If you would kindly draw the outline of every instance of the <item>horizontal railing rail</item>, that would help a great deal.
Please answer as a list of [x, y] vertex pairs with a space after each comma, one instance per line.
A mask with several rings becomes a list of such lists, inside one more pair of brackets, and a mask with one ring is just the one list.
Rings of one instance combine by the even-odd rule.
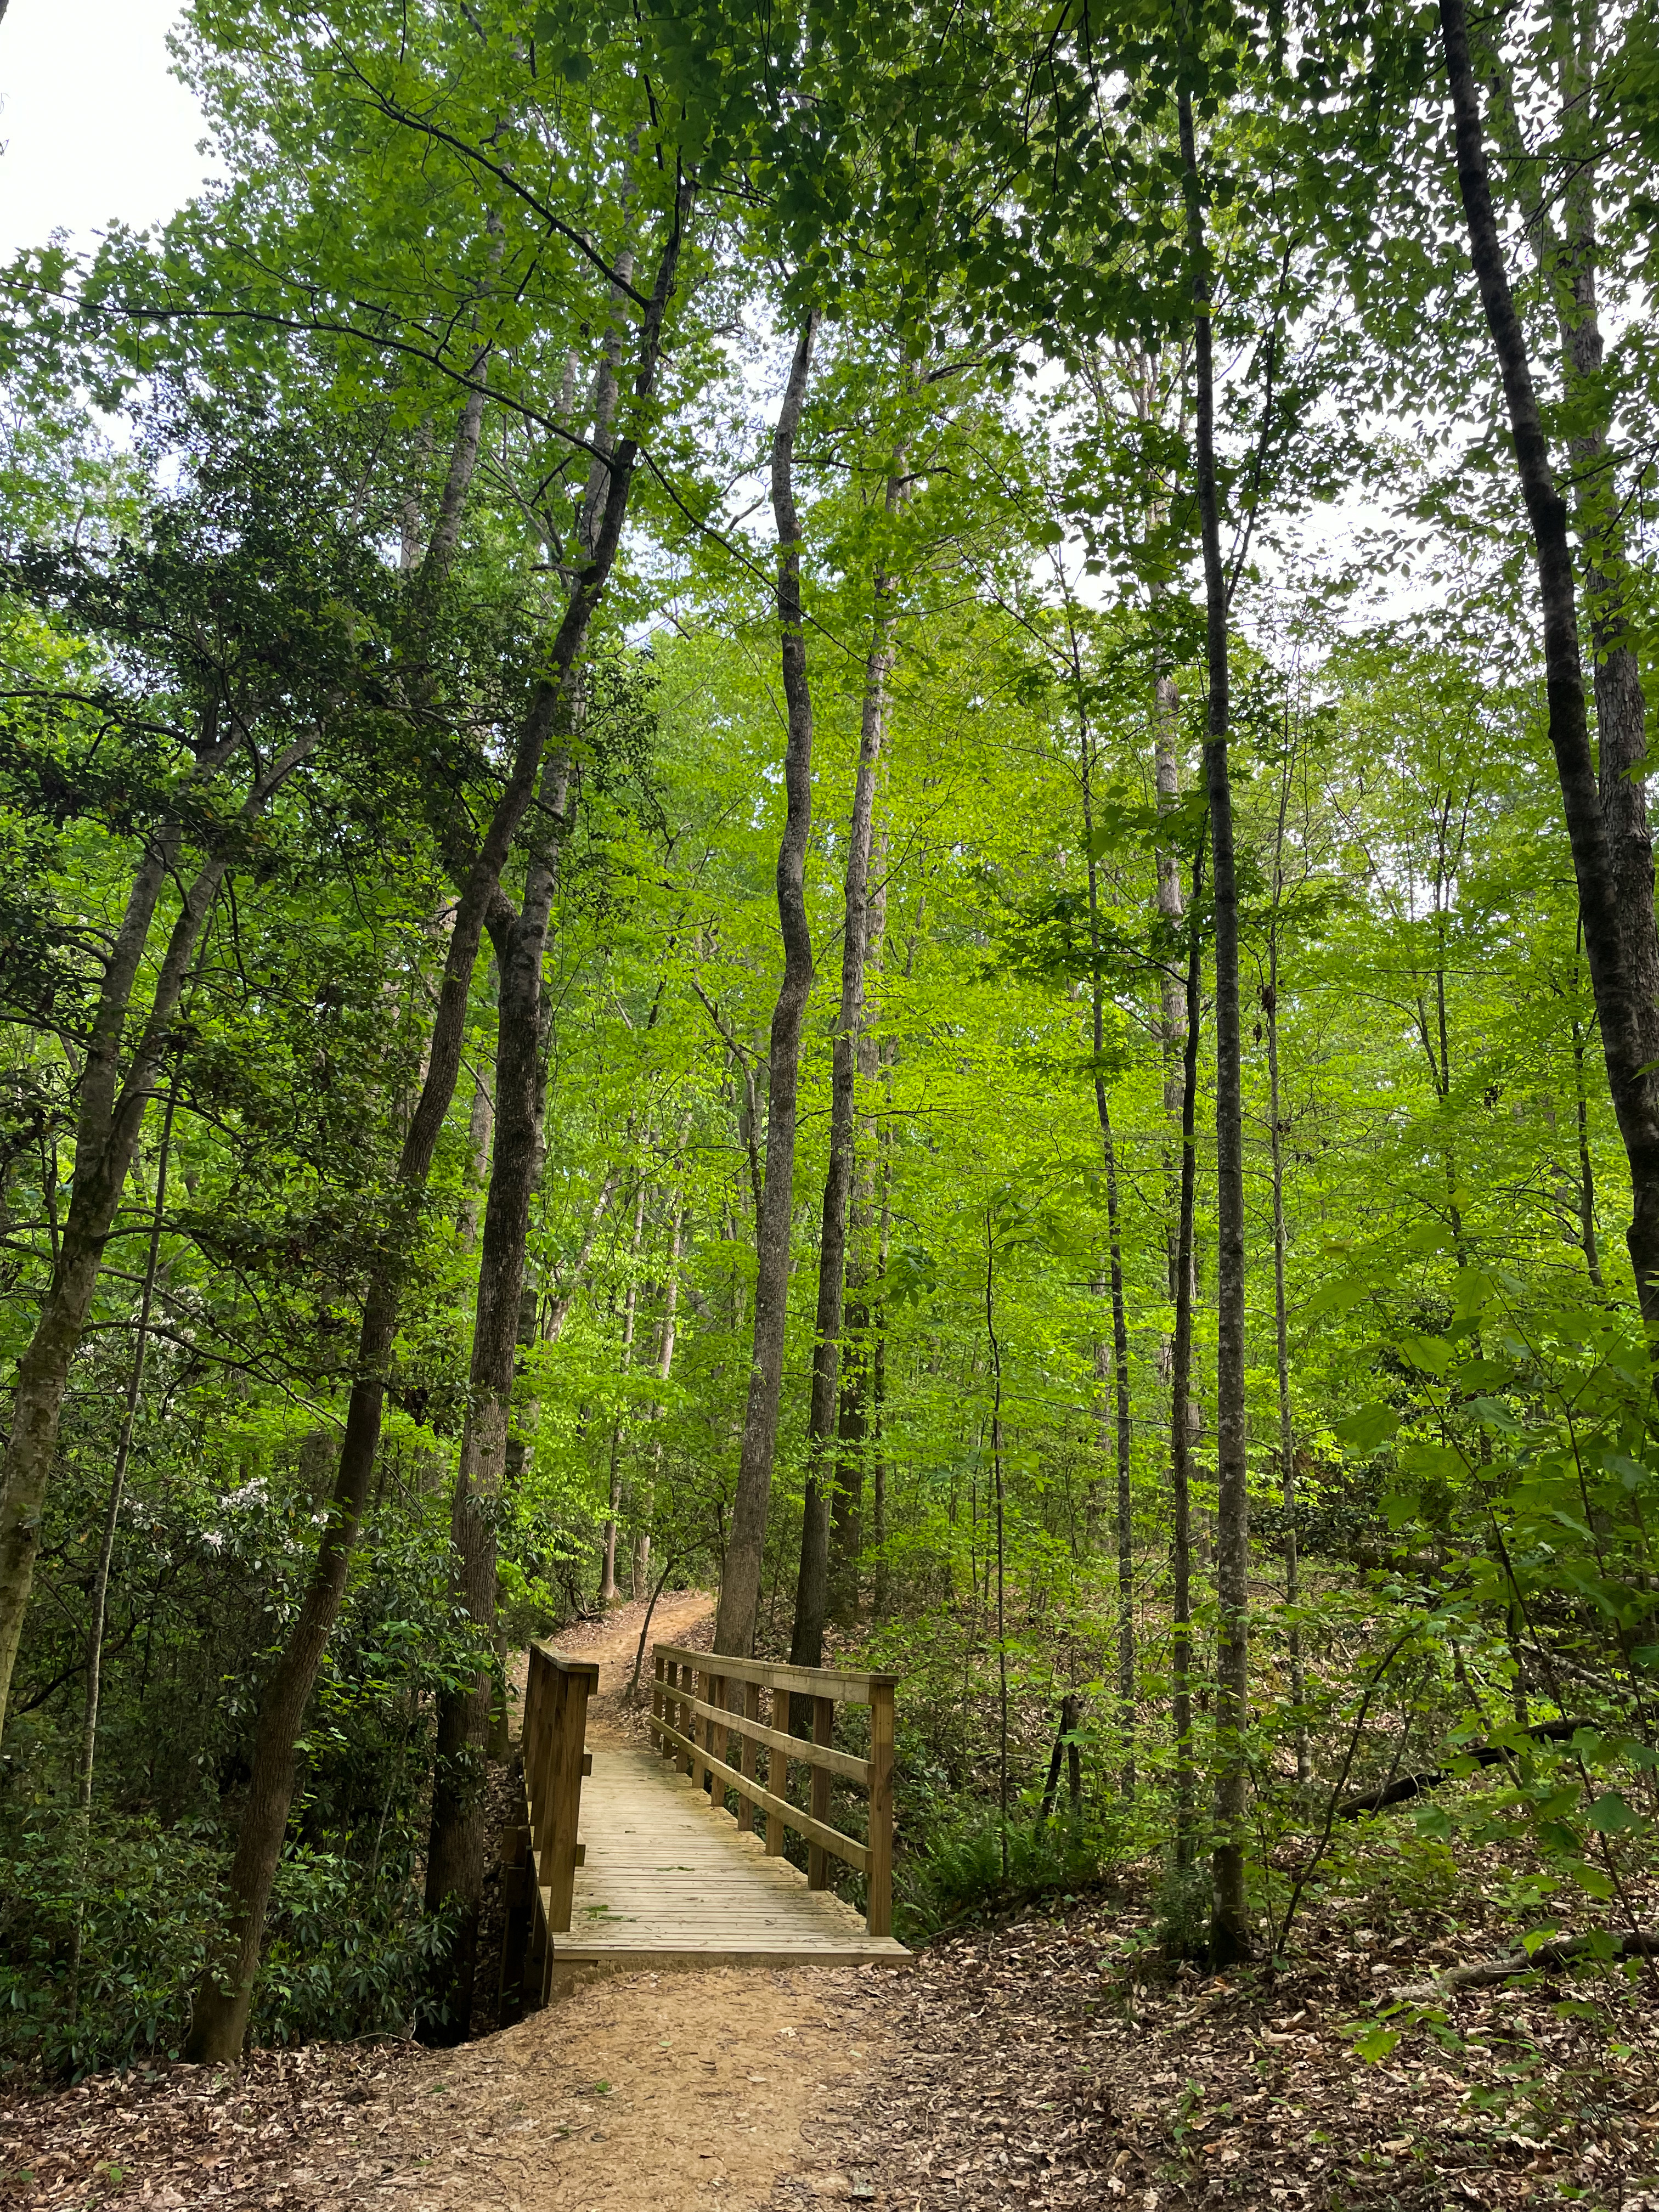
[[[808, 1887], [827, 1888], [831, 1856], [866, 1876], [867, 1931], [877, 1937], [891, 1934], [892, 1783], [896, 1675], [748, 1661], [660, 1644], [654, 1646], [650, 1729], [657, 1747], [720, 1802], [728, 1786], [737, 1792], [737, 1826], [752, 1832], [757, 1811], [765, 1814], [766, 1855], [781, 1856], [787, 1827], [808, 1844]], [[863, 1843], [836, 1828], [830, 1820], [831, 1780], [836, 1776], [864, 1788], [869, 1803], [868, 1842]], [[836, 1704], [866, 1705], [871, 1709], [869, 1758], [839, 1750], [832, 1741]], [[810, 1812], [793, 1804], [787, 1792], [790, 1761], [809, 1768]], [[811, 1739], [790, 1730], [791, 1696], [811, 1699], [813, 1723]], [[771, 1697], [768, 1721], [760, 1717], [763, 1690]], [[758, 1778], [758, 1754], [767, 1758], [765, 1783]], [[730, 1702], [733, 1687], [743, 1691], [741, 1710]], [[731, 1739], [739, 1742], [738, 1762], [731, 1762]]]

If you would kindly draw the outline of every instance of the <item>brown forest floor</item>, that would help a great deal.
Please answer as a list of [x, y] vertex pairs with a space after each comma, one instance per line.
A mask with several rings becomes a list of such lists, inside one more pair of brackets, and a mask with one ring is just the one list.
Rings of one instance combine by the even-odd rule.
[[[1461, 1960], [1509, 1949], [1470, 1885], [1451, 1923], [1429, 1910], [1304, 1923], [1293, 1972], [1208, 1978], [1163, 1965], [1150, 1949], [1150, 1909], [1133, 1886], [935, 1943], [910, 1970], [689, 1971], [593, 1982], [517, 2027], [445, 2053], [397, 2044], [258, 2054], [240, 2075], [179, 2066], [101, 2078], [71, 2090], [0, 2094], [0, 2205], [231, 2206], [250, 2212], [793, 2212], [847, 2198], [901, 2212], [1122, 2207], [1431, 2212], [1579, 2203], [1616, 2212], [1659, 2212], [1659, 1983], [1581, 1972], [1561, 1983], [1467, 1992], [1444, 2002], [1439, 2035], [1420, 2028], [1374, 2066], [1356, 2057], [1349, 2028], [1389, 1992]], [[636, 1605], [560, 1641], [601, 1660], [594, 1735], [633, 1725], [617, 1701], [644, 1608]], [[659, 1606], [653, 1632], [694, 1641], [709, 1601], [690, 1592]]]

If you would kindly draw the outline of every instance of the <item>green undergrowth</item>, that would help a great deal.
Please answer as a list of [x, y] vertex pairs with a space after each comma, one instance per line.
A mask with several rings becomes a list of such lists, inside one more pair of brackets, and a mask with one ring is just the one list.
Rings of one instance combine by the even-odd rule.
[[914, 1944], [960, 1925], [991, 1919], [1043, 1898], [1070, 1898], [1095, 1887], [1109, 1874], [1120, 1854], [1112, 1832], [1086, 1817], [1000, 1820], [996, 1813], [975, 1808], [942, 1815], [922, 1850], [901, 1859], [894, 1929], [901, 1940]]
[[[194, 1825], [166, 1826], [149, 1816], [100, 1820], [88, 1843], [76, 1821], [55, 1816], [18, 1821], [0, 1850], [0, 2075], [72, 2079], [111, 2067], [179, 2056], [189, 2028], [192, 1997], [220, 1913], [222, 1845], [210, 1830]], [[251, 2032], [256, 2045], [408, 2032], [432, 1975], [431, 1959], [449, 1933], [442, 1920], [428, 1920], [411, 1885], [400, 1880], [365, 1886], [360, 1871], [333, 1854], [293, 1845], [283, 1859], [274, 1891]]]

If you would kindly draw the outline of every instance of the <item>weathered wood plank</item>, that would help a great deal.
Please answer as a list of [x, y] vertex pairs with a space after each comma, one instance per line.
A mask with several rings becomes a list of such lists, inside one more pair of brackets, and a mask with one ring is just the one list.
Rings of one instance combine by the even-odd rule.
[[708, 1771], [740, 1790], [750, 1789], [757, 1805], [777, 1816], [811, 1844], [820, 1845], [861, 1873], [866, 1870], [867, 1854], [864, 1845], [756, 1784], [750, 1784], [742, 1772], [691, 1744], [691, 1739], [659, 1723], [659, 1732], [696, 1752], [700, 1772]]
[[[761, 1724], [757, 1718], [710, 1705], [694, 1698], [689, 1701], [693, 1713], [746, 1740], [783, 1752], [799, 1761], [842, 1777], [867, 1789], [871, 1784], [871, 1762], [853, 1754]], [[758, 1698], [759, 1685], [748, 1685], [748, 1688]]]
[[[740, 1660], [722, 1654], [717, 1662], [722, 1674], [728, 1679], [854, 1704], [869, 1704], [872, 1687], [880, 1686], [896, 1687], [899, 1679], [896, 1674], [854, 1672], [835, 1669], [796, 1668], [787, 1664]], [[655, 1646], [667, 1660], [702, 1673], [715, 1664], [712, 1655], [669, 1644]]]

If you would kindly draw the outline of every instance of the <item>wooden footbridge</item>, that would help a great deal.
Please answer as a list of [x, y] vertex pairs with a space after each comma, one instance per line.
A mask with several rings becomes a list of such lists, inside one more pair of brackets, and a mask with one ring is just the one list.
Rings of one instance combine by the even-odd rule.
[[[903, 1963], [911, 1955], [891, 1936], [895, 1676], [746, 1662], [659, 1644], [653, 1652], [648, 1747], [586, 1744], [587, 1702], [599, 1680], [599, 1667], [532, 1646], [523, 1715], [524, 1816], [501, 1839], [507, 1910], [501, 1965], [502, 2020], [544, 2002], [562, 1976], [595, 1966], [646, 1969], [674, 1964]], [[868, 1811], [863, 1840], [832, 1825], [838, 1783], [860, 1791]], [[832, 1858], [864, 1877], [864, 1918], [829, 1887]], [[836, 1707], [867, 1707], [863, 1749], [836, 1746]], [[811, 1737], [791, 1730], [791, 1699], [811, 1711]], [[804, 1873], [783, 1854], [790, 1829], [806, 1844]], [[804, 1785], [791, 1796], [791, 1768], [805, 1770]]]

